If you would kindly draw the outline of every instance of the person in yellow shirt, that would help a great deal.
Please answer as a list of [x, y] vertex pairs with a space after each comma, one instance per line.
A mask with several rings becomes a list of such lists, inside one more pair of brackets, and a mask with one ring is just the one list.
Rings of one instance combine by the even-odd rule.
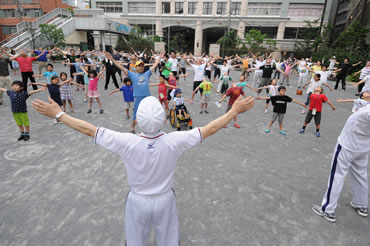
[[320, 71], [322, 70], [321, 66], [321, 62], [319, 61], [317, 61], [316, 64], [311, 66], [312, 75], [312, 79], [313, 79], [316, 71]]
[[244, 76], [247, 81], [248, 79], [249, 71], [249, 67], [250, 57], [248, 56], [246, 56], [242, 59], [240, 59], [238, 60], [242, 62], [242, 68], [241, 75], [239, 76]]

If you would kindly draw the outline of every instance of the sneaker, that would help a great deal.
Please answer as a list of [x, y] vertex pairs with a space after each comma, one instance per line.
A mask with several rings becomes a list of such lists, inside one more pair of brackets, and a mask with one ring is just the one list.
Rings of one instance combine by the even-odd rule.
[[24, 136], [23, 132], [17, 140], [19, 141], [24, 140], [25, 134]]
[[204, 112], [208, 114], [209, 113], [206, 109]]
[[316, 137], [320, 137], [320, 132], [316, 132]]
[[135, 134], [135, 130], [131, 130], [130, 133]]
[[367, 217], [368, 215], [368, 208], [366, 207], [356, 207], [352, 202], [350, 203], [351, 205], [357, 212], [360, 216]]
[[177, 131], [181, 131], [181, 128], [177, 127]]
[[130, 116], [128, 115], [127, 114], [126, 119], [130, 119]]
[[301, 112], [301, 114], [304, 114], [305, 113], [305, 109], [304, 108]]
[[312, 208], [312, 211], [318, 215], [323, 217], [330, 222], [334, 223], [336, 220], [336, 218], [335, 213], [329, 213], [322, 211], [322, 208], [320, 206], [316, 205], [315, 204]]
[[24, 141], [28, 141], [30, 139], [30, 135], [29, 134], [25, 134], [24, 137]]
[[58, 123], [56, 118], [55, 120], [54, 118], [53, 123], [53, 124], [57, 124]]
[[203, 111], [200, 111], [200, 114], [203, 114]]
[[90, 114], [92, 111], [90, 108], [87, 112], [87, 114]]
[[102, 108], [99, 113], [102, 114], [104, 113], [104, 110]]
[[268, 133], [270, 133], [270, 131], [271, 130], [267, 129], [263, 132]]
[[303, 134], [305, 131], [305, 129], [301, 128], [299, 131], [300, 134]]
[[234, 125], [235, 128], [240, 128], [240, 125], [236, 123]]
[[280, 131], [278, 132], [282, 135], [286, 135], [286, 132], [284, 131]]
[[266, 115], [268, 113], [268, 109], [265, 109], [264, 112]]
[[85, 100], [82, 102], [87, 103], [87, 99], [83, 99]]

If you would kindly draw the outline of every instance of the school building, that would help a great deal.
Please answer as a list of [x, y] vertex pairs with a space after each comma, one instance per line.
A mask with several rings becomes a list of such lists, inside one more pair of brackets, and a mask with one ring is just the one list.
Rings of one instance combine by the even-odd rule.
[[112, 18], [119, 18], [131, 25], [139, 25], [147, 35], [157, 35], [161, 37], [169, 38], [177, 32], [186, 33], [186, 41], [192, 52], [199, 54], [208, 51], [209, 45], [214, 43], [221, 37], [228, 28], [236, 30], [240, 38], [244, 38], [249, 29], [257, 29], [266, 34], [268, 38], [276, 39], [278, 51], [293, 51], [295, 41], [300, 38], [299, 32], [305, 27], [305, 21], [322, 20], [324, 25], [333, 20], [338, 0], [181, 0], [91, 0], [91, 7], [104, 9], [105, 14]]

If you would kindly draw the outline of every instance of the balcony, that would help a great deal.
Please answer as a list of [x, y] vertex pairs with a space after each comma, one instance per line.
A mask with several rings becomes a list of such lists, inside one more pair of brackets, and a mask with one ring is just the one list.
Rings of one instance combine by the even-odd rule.
[[39, 4], [39, 0], [0, 0], [0, 5], [17, 5], [19, 1], [20, 6], [21, 5], [35, 5], [33, 4], [37, 5]]

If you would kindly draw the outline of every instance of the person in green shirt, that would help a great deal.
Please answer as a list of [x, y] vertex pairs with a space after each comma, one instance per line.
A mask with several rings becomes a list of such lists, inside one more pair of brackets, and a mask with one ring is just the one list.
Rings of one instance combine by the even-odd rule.
[[202, 89], [201, 103], [201, 109], [200, 114], [203, 114], [203, 109], [204, 107], [204, 112], [208, 114], [207, 107], [208, 107], [208, 103], [210, 98], [212, 88], [218, 95], [219, 93], [214, 87], [212, 82], [208, 81], [204, 78], [201, 84], [193, 91], [192, 96], [192, 100], [194, 100], [195, 92], [196, 94], [197, 90]]
[[168, 61], [169, 57], [167, 54], [166, 55], [165, 54], [163, 58], [164, 60], [162, 66], [162, 75], [164, 75], [166, 79], [168, 78], [171, 71], [172, 62]]

